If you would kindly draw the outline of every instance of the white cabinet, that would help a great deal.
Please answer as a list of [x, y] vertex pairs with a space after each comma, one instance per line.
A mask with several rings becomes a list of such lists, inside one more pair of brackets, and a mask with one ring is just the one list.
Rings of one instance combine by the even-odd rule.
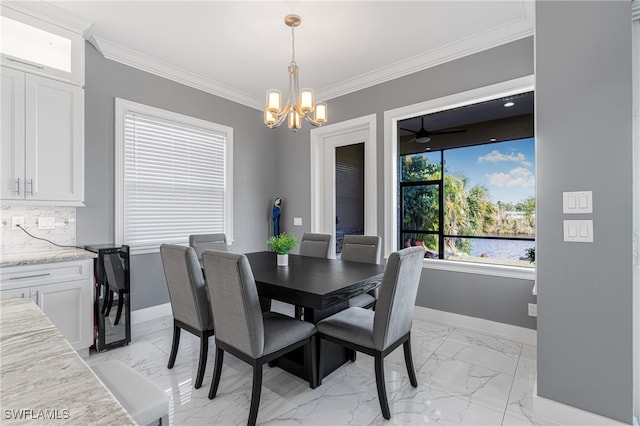
[[4, 200], [17, 200], [36, 201], [41, 204], [82, 205], [84, 194], [84, 91], [81, 87], [3, 67], [1, 71], [2, 85], [2, 109], [1, 154], [2, 160], [0, 197]]
[[4, 65], [17, 69], [71, 83], [80, 86], [84, 86], [84, 67], [85, 45], [83, 34], [86, 24], [78, 26], [71, 24], [53, 20], [50, 16], [44, 17], [33, 11], [25, 10], [24, 4], [3, 2], [1, 9], [0, 23], [2, 43], [0, 43], [0, 62]]
[[88, 349], [93, 343], [93, 263], [91, 259], [84, 260], [22, 266], [6, 267], [2, 269], [0, 288], [0, 299], [17, 298], [32, 298], [75, 349], [80, 352], [88, 353]]

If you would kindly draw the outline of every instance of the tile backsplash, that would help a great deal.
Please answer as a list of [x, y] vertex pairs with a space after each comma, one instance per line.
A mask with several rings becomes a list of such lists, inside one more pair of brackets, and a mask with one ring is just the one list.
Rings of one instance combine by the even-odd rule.
[[[48, 239], [59, 245], [72, 246], [76, 245], [76, 207], [12, 205], [3, 204], [0, 210], [0, 254], [7, 254], [37, 252], [53, 250], [57, 250], [61, 248], [47, 242], [33, 238], [20, 229], [12, 230], [12, 217], [24, 217], [24, 228], [36, 237]], [[53, 229], [40, 229], [39, 221], [44, 218], [43, 225], [48, 220], [49, 227], [53, 226]]]

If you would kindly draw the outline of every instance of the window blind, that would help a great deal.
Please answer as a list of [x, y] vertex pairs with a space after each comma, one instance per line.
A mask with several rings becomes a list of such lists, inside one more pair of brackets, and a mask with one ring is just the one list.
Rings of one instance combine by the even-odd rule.
[[227, 133], [124, 109], [123, 123], [123, 237], [124, 243], [130, 245], [133, 251], [142, 252], [156, 251], [161, 243], [187, 244], [189, 234], [208, 233], [221, 233], [226, 231], [225, 181], [226, 177]]

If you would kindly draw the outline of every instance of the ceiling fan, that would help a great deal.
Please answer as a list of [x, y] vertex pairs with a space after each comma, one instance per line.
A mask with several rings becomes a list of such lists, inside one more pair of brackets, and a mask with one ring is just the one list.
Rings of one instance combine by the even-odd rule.
[[462, 133], [468, 131], [465, 129], [453, 129], [434, 131], [430, 132], [424, 128], [424, 117], [421, 117], [421, 129], [417, 132], [413, 130], [409, 129], [401, 128], [399, 129], [407, 131], [416, 135], [415, 139], [407, 142], [426, 143], [430, 141], [432, 136], [445, 134]]

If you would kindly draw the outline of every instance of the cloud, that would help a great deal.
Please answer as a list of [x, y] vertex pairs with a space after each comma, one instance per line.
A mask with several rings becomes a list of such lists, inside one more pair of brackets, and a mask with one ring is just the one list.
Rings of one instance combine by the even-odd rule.
[[518, 167], [511, 170], [507, 173], [498, 172], [487, 175], [490, 185], [501, 187], [516, 188], [530, 188], [535, 186], [535, 177], [531, 171], [523, 167]]
[[478, 158], [478, 163], [487, 162], [491, 162], [495, 163], [502, 162], [512, 162], [523, 163], [526, 159], [525, 155], [519, 152], [515, 153], [504, 154], [497, 150], [494, 150]]

